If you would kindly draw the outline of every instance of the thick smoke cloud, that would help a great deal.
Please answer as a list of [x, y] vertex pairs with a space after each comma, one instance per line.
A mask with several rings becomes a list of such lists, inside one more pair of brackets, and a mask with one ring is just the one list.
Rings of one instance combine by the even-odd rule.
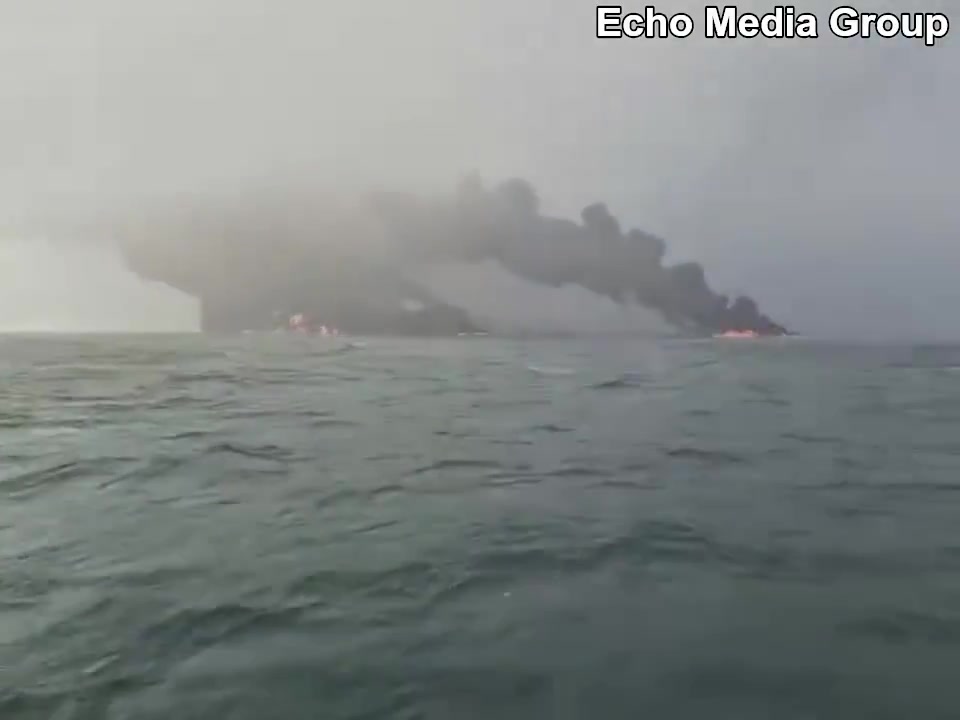
[[[488, 180], [520, 175], [542, 192], [542, 215], [578, 219], [582, 207], [601, 197], [624, 228], [640, 227], [671, 242], [664, 267], [694, 258], [707, 268], [713, 291], [752, 295], [773, 318], [806, 335], [958, 339], [956, 264], [960, 209], [951, 192], [960, 182], [960, 148], [953, 128], [960, 106], [956, 4], [948, 0], [864, 0], [860, 11], [947, 11], [955, 27], [934, 50], [908, 40], [837, 40], [824, 26], [834, 2], [810, 0], [796, 6], [821, 18], [820, 40], [705, 40], [699, 31], [684, 41], [602, 41], [593, 36], [594, 7], [575, 0], [428, 0], [321, 3], [311, 0], [169, 0], [162, 2], [39, 0], [5, 3], [0, 39], [0, 219], [7, 237], [22, 237], [20, 220], [96, 211], [119, 214], [159, 196], [201, 197], [250, 188], [313, 184], [355, 193], [379, 184], [423, 194], [442, 193], [463, 170], [477, 167]], [[702, 17], [705, 2], [674, 0], [657, 8]], [[768, 12], [777, 4], [767, 0], [742, 0], [741, 11]], [[30, 310], [10, 297], [9, 315]], [[41, 235], [69, 240], [69, 231]]]
[[[696, 263], [664, 264], [666, 245], [662, 239], [638, 229], [625, 230], [602, 202], [584, 207], [579, 222], [542, 215], [536, 190], [527, 182], [514, 178], [486, 190], [478, 176], [469, 176], [451, 195], [425, 198], [408, 194], [380, 192], [349, 204], [311, 195], [258, 193], [217, 206], [203, 205], [192, 208], [181, 200], [167, 211], [148, 212], [113, 230], [113, 235], [126, 249], [131, 266], [146, 278], [161, 280], [202, 298], [209, 329], [254, 328], [274, 321], [276, 313], [311, 312], [352, 331], [398, 330], [408, 326], [400, 309], [406, 300], [437, 307], [437, 299], [417, 280], [418, 268], [449, 263], [496, 262], [512, 274], [551, 287], [574, 285], [624, 305], [641, 305], [658, 310], [673, 326], [697, 333], [748, 329], [778, 335], [786, 330], [761, 313], [751, 297], [729, 298], [710, 289], [702, 266]], [[417, 326], [417, 330], [466, 330], [468, 323], [462, 319], [452, 324], [435, 317]]]
[[670, 337], [678, 334], [678, 329], [667, 322], [659, 312], [636, 304], [621, 304], [574, 284], [553, 287], [530, 281], [507, 270], [496, 260], [482, 262], [459, 262], [433, 263], [412, 268], [409, 273], [437, 298], [462, 308], [482, 327], [494, 333], [512, 336], [561, 335]]
[[470, 176], [462, 182], [453, 197], [426, 202], [408, 196], [384, 194], [374, 198], [375, 213], [383, 220], [388, 235], [395, 236], [400, 246], [424, 262], [496, 260], [513, 273], [550, 286], [574, 284], [621, 303], [638, 303], [658, 310], [672, 323], [692, 330], [719, 331], [746, 328], [764, 333], [781, 334], [786, 330], [759, 312], [756, 302], [747, 296], [731, 299], [710, 289], [702, 266], [694, 262], [664, 265], [665, 241], [640, 229], [624, 230], [604, 203], [592, 203], [582, 210], [579, 222], [541, 215], [538, 194], [531, 184], [521, 179], [508, 180], [487, 191], [478, 176]]

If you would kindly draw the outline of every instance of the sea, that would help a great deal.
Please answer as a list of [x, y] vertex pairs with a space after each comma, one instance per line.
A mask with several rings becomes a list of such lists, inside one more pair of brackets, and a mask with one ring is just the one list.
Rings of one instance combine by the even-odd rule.
[[960, 347], [840, 344], [788, 338], [695, 341], [627, 338], [455, 339], [318, 338], [250, 334], [239, 336], [7, 336], [0, 338], [0, 717], [4, 720], [532, 719], [955, 719], [960, 717]]

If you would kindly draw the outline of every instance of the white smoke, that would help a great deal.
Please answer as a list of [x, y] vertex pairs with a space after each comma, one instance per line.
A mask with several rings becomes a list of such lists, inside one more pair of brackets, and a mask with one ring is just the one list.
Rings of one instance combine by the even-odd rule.
[[648, 335], [676, 335], [677, 329], [666, 322], [658, 312], [638, 305], [620, 305], [612, 300], [575, 285], [552, 287], [530, 282], [508, 271], [495, 260], [475, 264], [463, 263], [433, 264], [419, 268], [412, 277], [439, 299], [466, 311], [475, 322], [501, 333], [626, 333]]
[[52, 242], [33, 238], [0, 241], [0, 332], [108, 333], [195, 332], [200, 330], [199, 301], [163, 284], [143, 281], [126, 268], [121, 257], [113, 248], [101, 245]]

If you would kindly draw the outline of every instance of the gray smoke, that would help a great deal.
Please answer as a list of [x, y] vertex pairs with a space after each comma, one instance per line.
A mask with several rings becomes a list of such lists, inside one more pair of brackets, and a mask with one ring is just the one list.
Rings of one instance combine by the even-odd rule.
[[53, 242], [40, 238], [0, 242], [0, 332], [93, 332], [98, 333], [195, 332], [200, 330], [199, 301], [161, 282], [145, 282], [126, 267], [120, 255], [111, 248], [100, 245]]
[[[827, 0], [810, 0], [796, 7], [821, 17], [820, 40], [714, 40], [598, 41], [594, 36], [594, 7], [569, 0], [490, 0], [330, 3], [301, 0], [170, 0], [158, 4], [114, 0], [9, 2], [0, 32], [0, 221], [10, 237], [20, 236], [26, 217], [58, 239], [72, 238], [71, 222], [49, 222], [79, 214], [126, 215], [172, 194], [187, 199], [280, 185], [335, 187], [354, 195], [376, 183], [428, 197], [443, 193], [462, 170], [477, 167], [486, 178], [526, 177], [543, 195], [541, 216], [580, 219], [580, 209], [601, 197], [624, 229], [638, 227], [671, 242], [663, 267], [694, 258], [708, 268], [712, 292], [754, 296], [769, 315], [793, 329], [818, 334], [960, 337], [960, 323], [949, 309], [960, 303], [955, 277], [960, 208], [950, 195], [960, 181], [960, 145], [953, 141], [960, 85], [956, 17], [953, 32], [932, 50], [909, 40], [835, 40], [826, 29]], [[860, 11], [956, 11], [946, 0], [868, 0]], [[676, 0], [658, 8], [702, 17], [704, 3]], [[768, 12], [776, 3], [744, 0], [739, 9]], [[29, 305], [8, 297], [11, 317]], [[40, 288], [47, 280], [36, 274], [30, 284]], [[176, 242], [160, 232], [154, 242]]]
[[[208, 310], [221, 307], [230, 318], [206, 314], [209, 329], [259, 327], [275, 312], [297, 312], [311, 308], [347, 330], [368, 330], [377, 325], [371, 315], [389, 313], [406, 300], [435, 303], [438, 299], [419, 279], [425, 269], [444, 264], [497, 262], [510, 274], [550, 287], [576, 286], [622, 306], [654, 308], [676, 327], [696, 332], [748, 329], [780, 335], [784, 329], [759, 312], [757, 304], [748, 297], [729, 298], [709, 288], [703, 268], [696, 263], [664, 264], [666, 245], [662, 239], [638, 229], [624, 230], [602, 202], [585, 207], [578, 222], [541, 215], [536, 190], [523, 180], [509, 180], [487, 190], [477, 176], [469, 176], [451, 195], [426, 198], [409, 194], [380, 192], [348, 204], [320, 194], [260, 191], [217, 204], [191, 204], [181, 199], [167, 208], [134, 216], [128, 223], [116, 225], [111, 233], [124, 246], [131, 267], [147, 278], [163, 281], [201, 298]], [[587, 319], [567, 325], [589, 329]], [[381, 329], [393, 329], [385, 319]], [[462, 305], [449, 295], [449, 304]]]
[[480, 263], [452, 262], [427, 264], [412, 270], [411, 275], [437, 298], [462, 308], [481, 326], [495, 333], [512, 335], [557, 334], [630, 335], [651, 337], [676, 335], [678, 331], [657, 312], [638, 304], [618, 303], [574, 284], [552, 287], [529, 281], [507, 270], [498, 262], [489, 260]]
[[750, 329], [765, 333], [781, 334], [786, 330], [759, 312], [756, 302], [747, 296], [731, 299], [709, 288], [703, 268], [695, 262], [665, 265], [666, 242], [640, 229], [625, 230], [602, 202], [585, 206], [578, 222], [541, 215], [539, 198], [531, 184], [519, 179], [508, 180], [487, 191], [478, 176], [470, 176], [462, 182], [453, 197], [428, 202], [408, 195], [382, 194], [373, 199], [376, 214], [384, 223], [385, 231], [407, 255], [426, 263], [449, 261], [475, 262], [495, 260], [515, 274], [549, 286], [576, 285], [622, 304], [638, 304], [659, 310], [668, 320], [678, 326], [703, 331]]

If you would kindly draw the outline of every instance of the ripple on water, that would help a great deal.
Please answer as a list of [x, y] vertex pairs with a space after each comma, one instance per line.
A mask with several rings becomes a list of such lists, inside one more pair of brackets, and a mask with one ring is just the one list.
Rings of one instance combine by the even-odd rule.
[[[650, 357], [650, 343], [486, 341], [472, 345], [384, 339], [347, 355], [271, 337], [246, 337], [2, 344], [12, 358], [0, 370], [0, 718], [22, 720], [221, 718], [637, 717], [637, 709], [665, 718], [953, 718], [960, 703], [954, 659], [960, 647], [956, 456], [960, 402], [955, 374], [934, 369], [884, 370], [884, 349], [842, 351], [819, 345], [717, 347], [711, 343], [658, 343], [655, 371], [617, 373]], [[549, 358], [554, 367], [527, 367], [529, 357]]]

